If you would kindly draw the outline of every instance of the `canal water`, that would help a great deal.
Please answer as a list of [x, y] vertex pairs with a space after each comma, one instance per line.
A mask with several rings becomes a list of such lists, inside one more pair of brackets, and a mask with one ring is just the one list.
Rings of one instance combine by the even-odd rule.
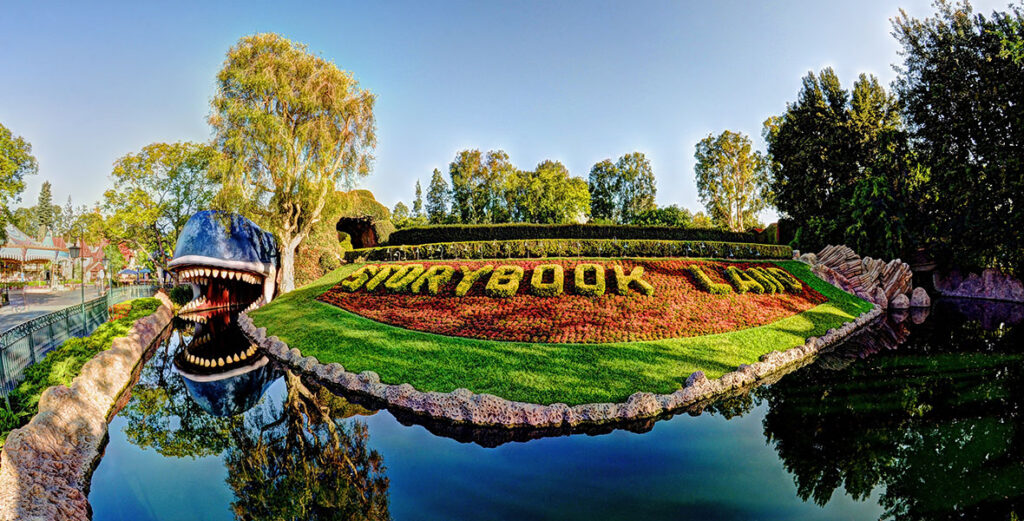
[[[127, 405], [112, 421], [105, 453], [93, 476], [89, 498], [97, 520], [518, 519], [630, 519], [843, 520], [1020, 519], [1024, 506], [1024, 429], [1021, 422], [1024, 381], [1024, 305], [948, 300], [937, 302], [931, 311], [893, 315], [780, 381], [688, 413], [607, 432], [537, 432], [461, 429], [395, 416], [306, 381], [256, 357], [234, 366], [227, 377], [181, 371], [179, 350], [209, 336], [209, 328], [182, 321], [148, 361]], [[240, 341], [223, 329], [202, 344]]]

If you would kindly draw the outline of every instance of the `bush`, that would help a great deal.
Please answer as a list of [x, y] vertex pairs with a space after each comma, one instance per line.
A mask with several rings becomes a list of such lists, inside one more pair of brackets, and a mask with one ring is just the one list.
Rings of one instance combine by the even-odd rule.
[[442, 285], [450, 281], [454, 274], [454, 268], [446, 265], [435, 265], [427, 269], [425, 273], [416, 280], [410, 286], [411, 292], [418, 295], [422, 290], [423, 285], [426, 283], [428, 294], [437, 295]]
[[613, 267], [616, 279], [616, 288], [619, 295], [627, 295], [630, 284], [635, 285], [642, 294], [649, 296], [653, 295], [654, 291], [654, 287], [648, 282], [642, 279], [644, 268], [641, 266], [635, 266], [631, 271], [629, 275], [625, 275], [622, 266], [616, 265]]
[[780, 291], [783, 291], [783, 287], [768, 274], [759, 268], [751, 267], [746, 270], [746, 275], [758, 283], [762, 288], [764, 293], [770, 294], [774, 294]]
[[391, 274], [396, 267], [389, 265], [383, 265], [378, 267], [378, 271], [365, 283], [365, 290], [368, 292], [375, 290], [379, 285], [389, 278]]
[[493, 271], [493, 265], [486, 265], [474, 270], [466, 266], [460, 266], [460, 270], [462, 274], [461, 279], [455, 290], [455, 296], [460, 297], [465, 296], [473, 285], [477, 280]]
[[[601, 265], [589, 263], [582, 263], [577, 265], [574, 270], [574, 285], [577, 293], [584, 296], [599, 296], [604, 294], [606, 290], [605, 268]], [[586, 276], [588, 272], [594, 273], [595, 283], [590, 283], [586, 282]]]
[[772, 267], [774, 268], [768, 268], [767, 271], [790, 292], [798, 292], [802, 291], [802, 283], [789, 273], [781, 269]]
[[343, 289], [349, 292], [353, 292], [357, 290], [361, 287], [368, 281], [370, 277], [376, 275], [380, 267], [373, 265], [367, 265], [362, 267], [361, 267], [354, 272], [345, 280], [340, 284]]
[[402, 229], [391, 233], [387, 241], [388, 246], [425, 244], [457, 241], [501, 241], [547, 239], [581, 239], [656, 240], [690, 240], [756, 243], [758, 234], [706, 228], [688, 228], [669, 226], [649, 226], [594, 224], [549, 224], [507, 223], [509, 224], [419, 226]]
[[348, 261], [388, 261], [464, 259], [534, 258], [556, 257], [690, 257], [736, 259], [788, 259], [792, 257], [792, 250], [789, 246], [724, 242], [700, 241], [632, 240], [579, 240], [550, 239], [480, 242], [456, 242], [357, 249], [345, 253]]
[[696, 285], [703, 290], [713, 294], [727, 294], [732, 292], [731, 286], [727, 284], [713, 282], [703, 271], [699, 265], [691, 265], [686, 267], [686, 270], [690, 272], [694, 277]]
[[491, 297], [500, 298], [508, 298], [514, 296], [518, 290], [522, 278], [524, 274], [524, 269], [520, 266], [504, 265], [496, 268], [485, 286], [485, 294]]
[[[557, 264], [545, 264], [534, 267], [531, 279], [531, 291], [534, 295], [548, 297], [561, 295], [564, 290], [564, 270], [562, 266]], [[543, 282], [543, 278], [547, 272], [552, 272], [552, 282]]]
[[181, 306], [192, 300], [193, 296], [193, 292], [191, 286], [186, 284], [176, 286], [170, 290], [169, 295], [170, 300], [176, 305]]
[[734, 266], [729, 266], [725, 268], [726, 277], [730, 282], [737, 293], [741, 294], [751, 292], [758, 294], [766, 293], [764, 287], [750, 276]]
[[410, 284], [416, 280], [424, 273], [425, 269], [422, 264], [414, 264], [395, 267], [393, 273], [384, 284], [386, 289], [392, 292], [401, 292], [406, 290]]

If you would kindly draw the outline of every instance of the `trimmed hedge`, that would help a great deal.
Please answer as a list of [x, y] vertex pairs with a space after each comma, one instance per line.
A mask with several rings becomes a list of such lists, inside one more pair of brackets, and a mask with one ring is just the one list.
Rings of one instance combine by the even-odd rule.
[[[599, 296], [604, 295], [606, 289], [605, 268], [601, 265], [590, 263], [580, 263], [574, 269], [574, 285], [578, 294], [585, 296]], [[591, 284], [586, 282], [586, 275], [588, 271], [594, 272], [595, 282]]]
[[741, 294], [751, 292], [758, 294], [762, 294], [766, 292], [763, 286], [749, 275], [734, 266], [730, 266], [725, 269], [726, 277], [730, 282], [737, 293]]
[[369, 261], [406, 261], [417, 260], [526, 258], [563, 257], [692, 257], [734, 259], [791, 259], [793, 249], [784, 245], [751, 244], [728, 242], [697, 241], [637, 240], [574, 240], [552, 239], [481, 242], [456, 242], [357, 249], [346, 252], [345, 259], [350, 262], [362, 259]]
[[703, 271], [699, 265], [691, 265], [686, 267], [686, 270], [694, 276], [696, 284], [699, 288], [712, 294], [728, 294], [732, 292], [732, 287], [727, 284], [713, 282]]
[[786, 271], [779, 268], [773, 268], [767, 268], [768, 273], [772, 276], [785, 287], [787, 291], [794, 292], [802, 291], [802, 283], [792, 275]]
[[508, 223], [506, 224], [449, 225], [420, 226], [401, 229], [391, 234], [388, 239], [387, 246], [432, 244], [433, 243], [450, 242], [454, 239], [461, 241], [504, 241], [542, 239], [581, 239], [656, 240], [695, 240], [746, 243], [756, 243], [761, 238], [768, 239], [769, 235], [718, 229], [665, 226], [611, 225], [591, 224], [548, 224]]
[[747, 274], [760, 283], [765, 290], [766, 293], [771, 294], [780, 293], [785, 291], [785, 287], [762, 267], [752, 267], [747, 269]]
[[520, 266], [503, 265], [496, 268], [485, 286], [485, 294], [491, 297], [502, 298], [509, 298], [514, 296], [518, 290], [519, 286], [524, 274], [524, 269]]
[[487, 275], [494, 269], [493, 265], [486, 265], [474, 270], [466, 266], [460, 266], [460, 271], [463, 273], [461, 279], [455, 290], [455, 296], [461, 297], [466, 295], [474, 283], [482, 277]]
[[634, 284], [642, 294], [649, 296], [653, 295], [654, 291], [654, 287], [648, 282], [642, 279], [644, 268], [641, 266], [637, 266], [632, 269], [629, 275], [625, 274], [623, 268], [619, 265], [613, 266], [616, 280], [616, 287], [618, 295], [627, 295], [630, 284]]
[[450, 281], [455, 272], [453, 267], [445, 265], [435, 265], [427, 269], [423, 276], [412, 283], [411, 288], [412, 293], [416, 294], [420, 293], [424, 284], [427, 286], [427, 291], [429, 295], [437, 295], [441, 286]]
[[409, 285], [420, 277], [424, 272], [426, 268], [421, 264], [403, 266], [396, 268], [392, 275], [384, 284], [386, 289], [392, 292], [401, 292], [406, 291]]
[[[535, 267], [532, 272], [531, 283], [531, 293], [537, 296], [550, 297], [561, 295], [564, 290], [564, 270], [562, 266], [558, 264], [543, 264]], [[547, 282], [543, 281], [545, 275], [549, 270], [552, 274], [552, 282]]]

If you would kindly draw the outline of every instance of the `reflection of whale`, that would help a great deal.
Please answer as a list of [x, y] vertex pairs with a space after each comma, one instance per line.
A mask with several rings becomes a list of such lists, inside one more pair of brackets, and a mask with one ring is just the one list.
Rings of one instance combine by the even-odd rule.
[[222, 310], [185, 315], [181, 317], [194, 324], [192, 338], [174, 357], [174, 367], [182, 377], [189, 396], [205, 411], [214, 416], [233, 416], [252, 408], [277, 376], [277, 372], [267, 357], [257, 351], [235, 324], [236, 313]]
[[178, 370], [193, 401], [209, 414], [222, 417], [231, 416], [243, 413], [257, 404], [269, 386], [279, 375], [266, 357], [261, 356], [257, 361], [246, 367], [236, 368], [221, 374], [195, 375]]

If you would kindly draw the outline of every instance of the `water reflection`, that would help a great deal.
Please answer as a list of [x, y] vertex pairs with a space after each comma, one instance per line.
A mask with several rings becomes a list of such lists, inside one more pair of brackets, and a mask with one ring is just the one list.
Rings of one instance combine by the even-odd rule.
[[765, 437], [776, 449], [787, 470], [793, 475], [799, 497], [824, 506], [838, 490], [856, 499], [865, 499], [875, 490], [882, 490], [878, 501], [884, 508], [884, 518], [905, 520], [958, 519], [1016, 519], [1024, 496], [1024, 432], [1020, 417], [1024, 396], [1024, 362], [1021, 306], [985, 305], [977, 302], [947, 301], [938, 304], [930, 320], [918, 326], [895, 317], [864, 333], [813, 366], [788, 376], [772, 387], [757, 390], [753, 397], [766, 403], [768, 411], [763, 421]]
[[[230, 507], [237, 519], [263, 520], [296, 519], [388, 519], [388, 480], [380, 453], [368, 448], [366, 425], [360, 422], [343, 422], [346, 418], [373, 413], [273, 365], [266, 358], [256, 357], [247, 365], [234, 364], [199, 375], [189, 373], [190, 364], [182, 363], [183, 353], [196, 347], [196, 339], [206, 339], [202, 346], [214, 345], [223, 352], [249, 347], [231, 320], [216, 314], [201, 322], [179, 323], [175, 338], [152, 355], [120, 416], [126, 420], [124, 431], [128, 441], [139, 448], [150, 449], [165, 457], [186, 458], [221, 456], [227, 471], [227, 483], [236, 496]], [[284, 392], [266, 392], [274, 384], [283, 384]]]

